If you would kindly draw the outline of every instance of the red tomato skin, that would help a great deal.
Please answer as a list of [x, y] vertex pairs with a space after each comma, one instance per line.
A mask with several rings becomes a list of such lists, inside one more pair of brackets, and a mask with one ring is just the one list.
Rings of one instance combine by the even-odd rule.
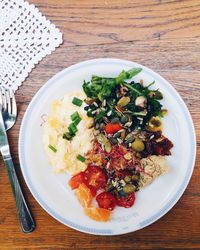
[[96, 200], [100, 208], [108, 209], [108, 210], [112, 211], [116, 206], [116, 200], [115, 196], [110, 193], [106, 192], [104, 192], [100, 193], [98, 196], [97, 194]]
[[106, 184], [106, 177], [102, 169], [99, 167], [91, 165], [89, 165], [86, 170], [75, 175], [70, 179], [68, 184], [69, 184], [72, 189], [74, 189], [78, 188], [81, 183], [84, 183], [90, 190], [93, 196], [94, 197], [99, 189], [105, 188]]
[[105, 188], [106, 184], [106, 176], [101, 168], [97, 166], [93, 165], [89, 165], [85, 171], [85, 182], [88, 186], [89, 187], [93, 187], [93, 189], [100, 190], [98, 189]]
[[119, 123], [111, 124], [113, 123], [109, 123], [105, 126], [105, 130], [107, 134], [111, 134], [115, 133], [120, 130], [122, 129], [122, 127]]
[[97, 192], [97, 189], [94, 187], [90, 185], [85, 181], [84, 182], [84, 183], [90, 190], [93, 197], [95, 197]]
[[72, 177], [69, 181], [69, 183], [68, 183], [71, 188], [74, 189], [78, 188], [80, 184], [84, 182], [85, 175], [84, 172], [81, 172], [77, 174]]
[[135, 193], [131, 193], [126, 196], [122, 196], [116, 199], [118, 200], [116, 202], [118, 206], [122, 207], [129, 208], [133, 206], [135, 201]]

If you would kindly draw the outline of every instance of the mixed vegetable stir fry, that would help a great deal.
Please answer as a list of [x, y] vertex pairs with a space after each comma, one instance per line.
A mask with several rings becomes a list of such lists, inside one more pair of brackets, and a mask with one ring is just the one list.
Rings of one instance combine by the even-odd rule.
[[[171, 154], [170, 150], [173, 146], [172, 142], [162, 134], [162, 118], [167, 112], [159, 101], [163, 99], [163, 94], [157, 89], [152, 89], [154, 82], [146, 86], [143, 85], [143, 81], [137, 82], [127, 80], [141, 72], [142, 68], [134, 68], [127, 71], [123, 71], [115, 78], [111, 78], [96, 76], [92, 76], [91, 81], [87, 82], [85, 81], [83, 85], [83, 89], [87, 97], [84, 101], [87, 105], [84, 108], [88, 116], [93, 118], [94, 135], [93, 148], [84, 155], [78, 155], [77, 159], [87, 164], [87, 169], [72, 177], [69, 183], [72, 189], [78, 189], [81, 184], [81, 189], [90, 190], [92, 197], [95, 197], [99, 207], [108, 210], [113, 210], [116, 205], [128, 208], [134, 205], [135, 197], [135, 192], [140, 189], [140, 180], [142, 171], [140, 159], [153, 155], [162, 156]], [[71, 117], [72, 122], [69, 126], [67, 131], [62, 137], [67, 140], [72, 140], [77, 131], [77, 126], [81, 119], [77, 111]], [[73, 102], [74, 105], [81, 106], [83, 100], [74, 97]], [[88, 207], [91, 201], [89, 201]]]

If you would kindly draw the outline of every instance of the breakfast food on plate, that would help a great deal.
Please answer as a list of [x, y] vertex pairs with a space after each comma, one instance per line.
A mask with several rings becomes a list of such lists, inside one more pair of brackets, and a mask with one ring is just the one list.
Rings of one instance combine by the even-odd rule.
[[[50, 164], [53, 168], [54, 172], [64, 172], [72, 174], [69, 184], [83, 208], [87, 216], [98, 221], [108, 221], [111, 216], [111, 212], [117, 206], [128, 208], [133, 206], [136, 198], [135, 193], [145, 186], [149, 184], [157, 177], [168, 172], [169, 168], [166, 161], [165, 156], [170, 155], [170, 151], [173, 146], [172, 142], [162, 134], [162, 122], [161, 118], [167, 114], [167, 110], [162, 108], [160, 101], [163, 97], [162, 93], [157, 89], [152, 89], [153, 82], [147, 85], [142, 82], [125, 81], [132, 78], [142, 70], [139, 68], [134, 68], [128, 71], [123, 71], [115, 78], [92, 76], [91, 81], [83, 83], [83, 91], [66, 94], [63, 99], [53, 102], [49, 116], [44, 128], [44, 143]], [[96, 200], [96, 206], [92, 205], [94, 200]]]
[[[82, 92], [76, 92], [65, 95], [62, 100], [57, 100], [53, 102], [51, 106], [51, 110], [48, 116], [48, 119], [44, 126], [44, 134], [43, 139], [46, 151], [50, 165], [52, 165], [54, 173], [67, 172], [73, 174], [80, 172], [86, 168], [86, 164], [83, 162], [77, 159], [78, 154], [83, 155], [92, 148], [93, 133], [92, 122], [93, 124], [92, 118], [88, 117], [84, 110], [84, 105], [78, 106], [73, 104], [74, 95], [75, 96], [80, 99], [84, 100], [86, 98], [85, 94], [81, 91]], [[68, 135], [66, 131], [67, 126], [70, 131], [74, 131], [76, 134], [72, 140], [68, 140], [66, 139]]]

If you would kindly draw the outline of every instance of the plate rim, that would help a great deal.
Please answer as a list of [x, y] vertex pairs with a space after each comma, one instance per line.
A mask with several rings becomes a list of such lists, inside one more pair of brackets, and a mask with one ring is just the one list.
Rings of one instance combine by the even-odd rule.
[[[18, 145], [18, 149], [20, 165], [21, 170], [27, 186], [35, 199], [44, 210], [55, 219], [61, 223], [78, 231], [95, 235], [120, 235], [133, 232], [143, 228], [150, 225], [158, 220], [171, 210], [174, 205], [176, 204], [183, 194], [187, 187], [191, 178], [194, 169], [196, 157], [196, 135], [194, 126], [192, 118], [188, 109], [185, 103], [180, 95], [172, 85], [160, 75], [154, 71], [147, 67], [141, 64], [132, 61], [114, 58], [98, 58], [96, 59], [88, 60], [77, 63], [70, 66], [62, 70], [45, 82], [43, 86], [39, 88], [39, 89], [33, 97], [28, 106], [25, 112], [21, 123], [19, 135]], [[188, 125], [191, 129], [191, 134], [190, 132], [192, 147], [191, 154], [192, 160], [190, 164], [187, 168], [185, 176], [183, 181], [181, 185], [171, 199], [163, 206], [161, 210], [147, 219], [139, 223], [138, 228], [130, 229], [126, 231], [118, 232], [112, 232], [112, 230], [106, 229], [97, 229], [79, 225], [73, 222], [69, 221], [53, 211], [42, 199], [34, 188], [34, 187], [26, 171], [25, 158], [22, 151], [23, 147], [23, 138], [26, 125], [27, 118], [34, 104], [42, 93], [48, 88], [52, 81], [54, 81], [58, 78], [65, 74], [84, 66], [96, 63], [113, 63], [122, 65], [130, 67], [134, 66], [141, 67], [147, 72], [155, 76], [163, 81], [166, 85], [179, 100], [180, 105], [183, 107], [183, 111], [186, 115], [188, 119]]]

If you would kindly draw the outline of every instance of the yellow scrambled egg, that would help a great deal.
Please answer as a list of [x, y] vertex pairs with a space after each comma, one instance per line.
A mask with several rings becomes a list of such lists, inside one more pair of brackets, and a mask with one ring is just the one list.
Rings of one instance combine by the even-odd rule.
[[[93, 121], [92, 118], [87, 117], [86, 113], [84, 110], [84, 102], [80, 108], [72, 103], [73, 98], [76, 97], [82, 100], [84, 100], [86, 97], [83, 91], [70, 93], [65, 95], [62, 100], [56, 100], [52, 103], [50, 112], [48, 116], [48, 119], [44, 126], [44, 132], [43, 139], [45, 150], [47, 154], [50, 165], [53, 167], [53, 172], [55, 173], [66, 172], [71, 174], [75, 174], [81, 171], [84, 171], [86, 167], [86, 163], [77, 160], [77, 155], [84, 155], [87, 151], [91, 149], [91, 142], [93, 138], [93, 129], [90, 128]], [[77, 111], [82, 119], [77, 127], [78, 131], [71, 141], [62, 138], [64, 133], [68, 131], [67, 127], [68, 127], [71, 122], [71, 115]], [[53, 152], [49, 147], [51, 144], [58, 152]]]

